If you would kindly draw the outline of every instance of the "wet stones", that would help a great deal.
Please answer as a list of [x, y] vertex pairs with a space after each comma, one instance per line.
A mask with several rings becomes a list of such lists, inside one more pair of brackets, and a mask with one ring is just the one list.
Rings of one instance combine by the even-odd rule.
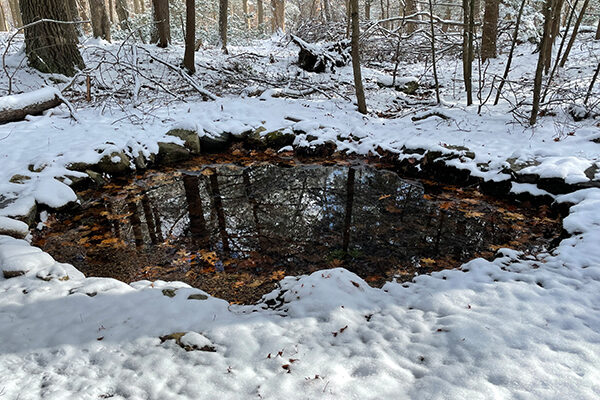
[[196, 131], [181, 129], [172, 129], [166, 133], [166, 136], [171, 136], [181, 138], [184, 142], [184, 147], [192, 154], [200, 154], [201, 148], [200, 140]]
[[213, 133], [215, 132], [206, 132], [205, 130], [204, 135], [199, 137], [201, 147], [203, 152], [212, 153], [226, 150], [229, 145], [231, 141], [232, 135], [227, 132]]

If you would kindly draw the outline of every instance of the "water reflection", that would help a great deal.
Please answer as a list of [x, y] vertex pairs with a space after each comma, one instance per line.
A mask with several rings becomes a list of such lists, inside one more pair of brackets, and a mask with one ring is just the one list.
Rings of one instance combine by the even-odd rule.
[[207, 166], [198, 171], [184, 171], [167, 179], [142, 179], [110, 194], [103, 190], [104, 198], [85, 212], [84, 224], [66, 221], [57, 228], [63, 237], [74, 235], [73, 241], [86, 246], [84, 260], [68, 259], [69, 253], [62, 245], [63, 261], [72, 262], [86, 274], [110, 276], [125, 280], [148, 278], [181, 279], [200, 287], [208, 282], [207, 273], [223, 270], [232, 274], [246, 273], [265, 276], [281, 269], [287, 274], [298, 274], [334, 266], [343, 266], [376, 283], [398, 276], [408, 280], [413, 274], [455, 266], [475, 256], [488, 255], [498, 246], [539, 239], [545, 228], [524, 220], [523, 215], [489, 203], [479, 195], [469, 197], [457, 193], [430, 195], [420, 183], [403, 179], [393, 172], [364, 166], [333, 166], [311, 165], [284, 167], [268, 164], [245, 167], [221, 164]]

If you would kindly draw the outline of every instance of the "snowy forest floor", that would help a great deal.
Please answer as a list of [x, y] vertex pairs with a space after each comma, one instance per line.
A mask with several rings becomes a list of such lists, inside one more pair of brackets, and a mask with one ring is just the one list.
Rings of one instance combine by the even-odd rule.
[[[345, 269], [322, 270], [309, 276], [287, 277], [264, 300], [281, 296], [286, 307], [273, 311], [257, 305], [233, 306], [215, 297], [191, 296], [205, 293], [181, 283], [144, 281], [127, 284], [107, 278], [86, 278], [72, 266], [59, 263], [26, 241], [0, 235], [0, 270], [27, 271], [24, 275], [0, 281], [0, 399], [126, 398], [131, 399], [212, 398], [304, 399], [315, 398], [549, 399], [562, 398], [595, 399], [600, 396], [600, 188], [600, 130], [592, 117], [575, 123], [567, 108], [581, 101], [574, 94], [586, 89], [600, 54], [600, 44], [584, 34], [555, 83], [556, 107], [547, 111], [534, 129], [518, 123], [527, 107], [513, 108], [528, 98], [535, 60], [530, 43], [518, 47], [511, 74], [513, 90], [498, 106], [464, 107], [458, 61], [450, 59], [440, 61], [443, 106], [432, 105], [431, 72], [423, 63], [401, 64], [399, 78], [419, 80], [420, 87], [414, 96], [380, 85], [389, 81], [393, 64], [364, 69], [370, 115], [358, 115], [352, 103], [351, 68], [342, 67], [332, 74], [306, 74], [294, 65], [297, 48], [280, 38], [232, 49], [229, 57], [211, 48], [198, 52], [197, 90], [170, 65], [177, 65], [183, 50], [89, 42], [83, 51], [92, 74], [93, 102], [85, 102], [85, 76], [71, 82], [63, 77], [41, 75], [21, 65], [23, 56], [17, 44], [7, 59], [16, 93], [56, 84], [77, 108], [77, 122], [65, 106], [23, 121], [0, 126], [0, 228], [23, 231], [24, 227], [8, 217], [25, 216], [36, 204], [56, 208], [78, 199], [68, 184], [81, 174], [67, 168], [75, 163], [95, 163], [119, 151], [132, 159], [158, 153], [158, 142], [179, 142], [164, 133], [174, 128], [192, 129], [200, 136], [239, 135], [255, 130], [295, 134], [294, 149], [333, 143], [338, 151], [365, 155], [385, 151], [419, 161], [422, 151], [439, 152], [442, 163], [487, 181], [508, 182], [513, 193], [531, 192], [572, 206], [562, 225], [567, 235], [552, 252], [526, 256], [509, 249], [500, 249], [495, 260], [474, 259], [458, 269], [423, 275], [406, 284], [392, 282], [376, 289]], [[159, 338], [177, 332], [189, 332], [176, 342], [198, 351], [186, 351], [173, 341]], [[503, 56], [489, 64], [488, 73], [502, 74]], [[434, 110], [447, 117], [412, 120]], [[204, 89], [221, 96], [213, 101], [202, 101]], [[8, 80], [2, 77], [0, 87], [8, 88]]]

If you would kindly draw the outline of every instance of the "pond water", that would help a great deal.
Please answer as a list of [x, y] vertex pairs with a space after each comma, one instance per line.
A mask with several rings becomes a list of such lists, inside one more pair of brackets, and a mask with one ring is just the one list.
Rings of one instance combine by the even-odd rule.
[[328, 165], [287, 162], [236, 162], [230, 159], [217, 164], [205, 159], [178, 170], [152, 171], [127, 181], [110, 183], [100, 190], [82, 191], [83, 209], [73, 214], [55, 214], [46, 222], [47, 227], [35, 238], [36, 243], [60, 261], [71, 263], [88, 276], [108, 276], [128, 282], [143, 279], [181, 280], [229, 301], [251, 303], [273, 289], [277, 281], [286, 275], [298, 275], [325, 268], [344, 267], [355, 272], [376, 287], [391, 279], [410, 280], [416, 275], [446, 268], [453, 268], [477, 256], [491, 257], [499, 247], [509, 247], [539, 252], [559, 233], [559, 221], [546, 216], [543, 210], [527, 211], [482, 195], [476, 191], [403, 179], [396, 173], [359, 162]]

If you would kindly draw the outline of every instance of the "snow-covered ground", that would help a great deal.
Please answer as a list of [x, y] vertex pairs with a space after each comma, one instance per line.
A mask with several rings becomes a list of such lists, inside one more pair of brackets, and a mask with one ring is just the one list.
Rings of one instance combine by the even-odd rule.
[[[410, 284], [387, 283], [382, 289], [371, 288], [355, 274], [342, 269], [320, 271], [310, 276], [284, 278], [280, 289], [264, 299], [283, 297], [285, 304], [274, 310], [261, 306], [234, 306], [177, 282], [139, 282], [128, 284], [104, 278], [85, 278], [70, 265], [56, 263], [51, 256], [21, 240], [0, 236], [0, 268], [10, 276], [26, 270], [27, 274], [0, 281], [0, 399], [79, 399], [116, 398], [137, 399], [220, 398], [309, 399], [320, 398], [493, 399], [598, 399], [600, 390], [600, 189], [591, 188], [556, 196], [556, 201], [574, 204], [563, 226], [570, 235], [552, 253], [526, 257], [504, 248], [493, 262], [477, 258], [458, 269], [418, 277]], [[413, 122], [414, 113], [393, 120], [359, 115], [346, 100], [275, 98], [270, 90], [257, 97], [224, 97], [214, 101], [165, 104], [144, 114], [130, 107], [80, 108], [75, 122], [65, 106], [26, 121], [0, 126], [0, 227], [22, 236], [23, 226], [6, 217], [26, 214], [35, 203], [58, 207], [77, 198], [68, 183], [79, 175], [66, 167], [75, 162], [93, 163], [119, 150], [132, 158], [157, 152], [159, 141], [177, 141], [164, 133], [175, 126], [195, 129], [199, 135], [240, 132], [260, 128], [298, 132], [294, 145], [312, 145], [332, 141], [342, 150], [365, 155], [380, 148], [401, 154], [402, 148], [444, 151], [466, 148], [474, 154], [446, 161], [490, 181], [512, 179], [505, 171], [511, 164], [526, 167], [520, 172], [577, 183], [596, 184], [600, 178], [600, 132], [594, 120], [574, 122], [560, 109], [557, 116], [543, 118], [533, 130], [513, 122], [508, 103], [493, 107], [464, 107], [459, 99], [450, 100], [451, 86], [446, 86], [444, 106], [438, 109], [450, 119], [429, 118]], [[371, 88], [373, 109], [385, 110], [393, 92]], [[159, 336], [188, 331], [179, 343], [215, 351], [186, 351], [172, 340], [160, 341]], [[523, 76], [531, 72], [527, 45], [517, 65]], [[514, 190], [537, 191], [535, 185], [520, 184]], [[407, 67], [405, 75], [417, 75]]]

